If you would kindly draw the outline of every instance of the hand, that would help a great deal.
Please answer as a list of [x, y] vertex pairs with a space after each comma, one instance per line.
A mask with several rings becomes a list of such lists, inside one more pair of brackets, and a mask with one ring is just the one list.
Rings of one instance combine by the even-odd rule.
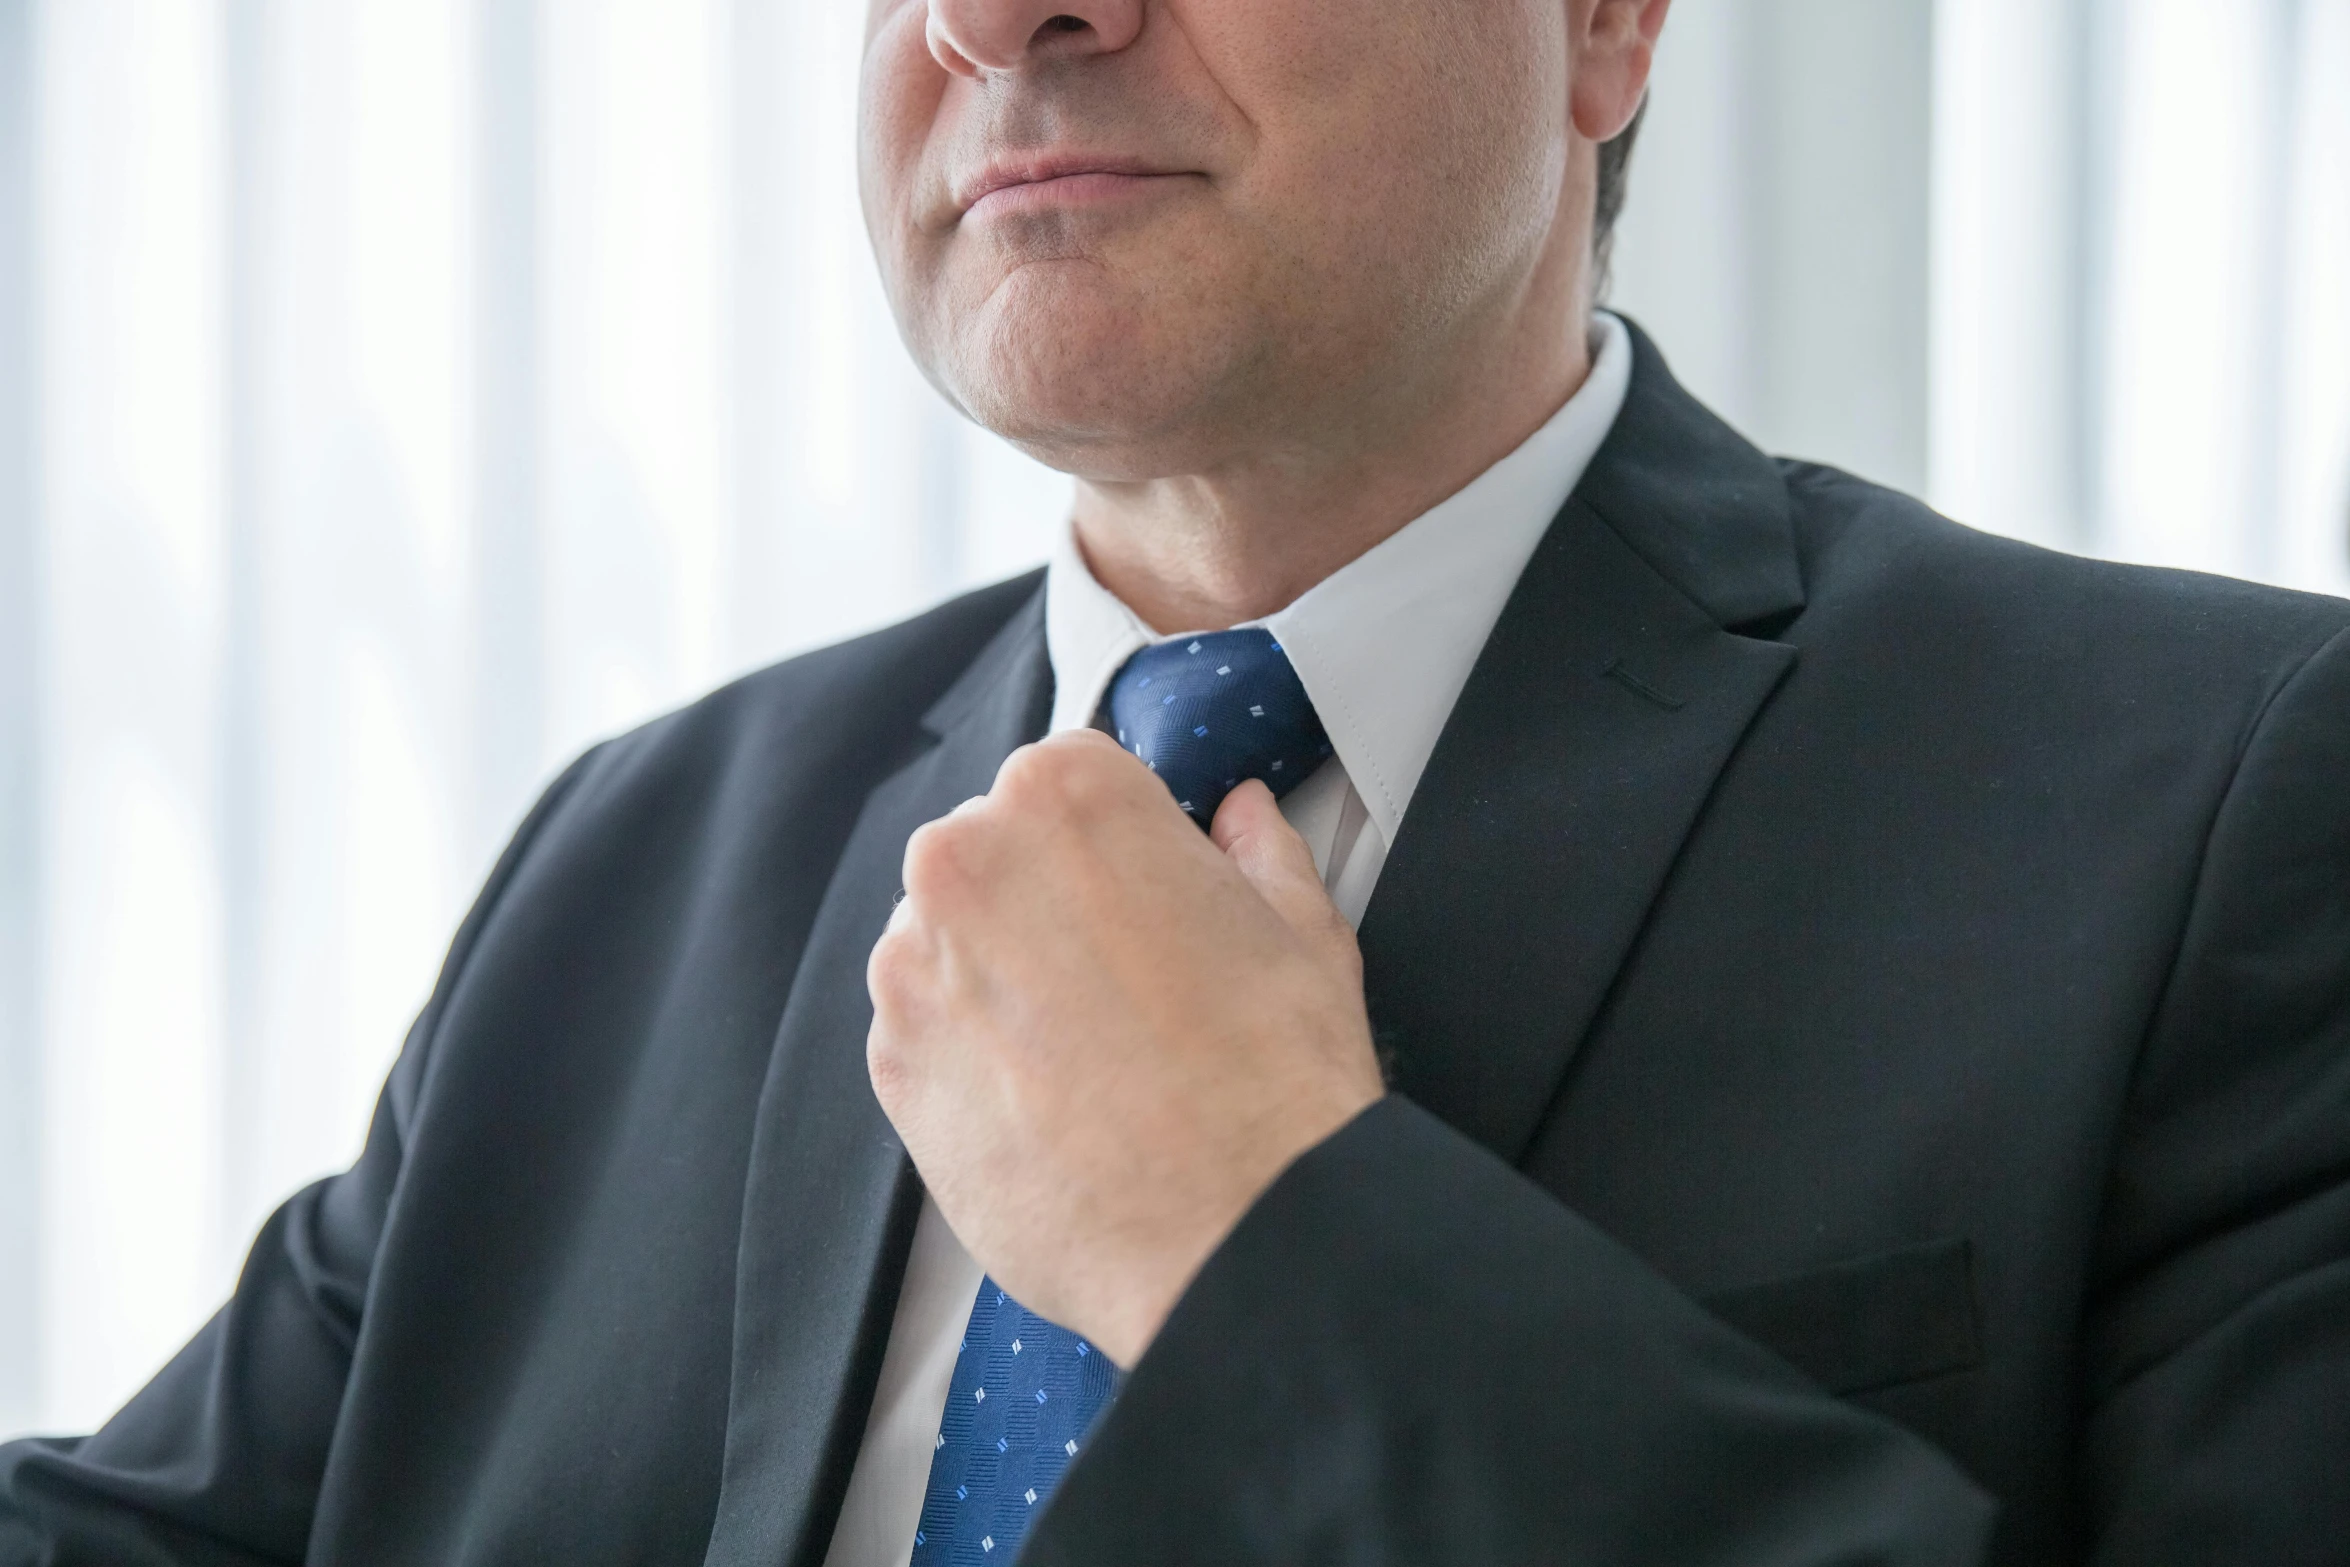
[[1234, 790], [1204, 837], [1149, 770], [1104, 735], [1080, 730], [1019, 749], [1004, 764], [991, 791], [914, 834], [904, 860], [905, 895], [869, 960], [875, 1014], [867, 1049], [873, 1087], [954, 1233], [995, 1280], [1030, 1309], [1088, 1338], [1124, 1366], [1137, 1361], [1198, 1269], [1257, 1197], [1291, 1162], [1382, 1096], [1353, 933], [1324, 892], [1308, 851], [1259, 782]]

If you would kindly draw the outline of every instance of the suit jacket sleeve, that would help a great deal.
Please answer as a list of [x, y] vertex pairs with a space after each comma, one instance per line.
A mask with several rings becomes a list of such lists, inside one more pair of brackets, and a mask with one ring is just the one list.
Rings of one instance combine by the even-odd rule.
[[430, 1055], [435, 1022], [486, 919], [535, 833], [586, 763], [584, 757], [549, 790], [510, 845], [460, 932], [433, 996], [413, 1027], [379, 1100], [362, 1156], [351, 1169], [296, 1193], [261, 1227], [231, 1300], [111, 1421], [89, 1437], [27, 1440], [0, 1446], [0, 1567], [233, 1567], [302, 1560], [364, 1308], [374, 1257], [399, 1178]]
[[[1993, 1503], [1922, 1439], [1818, 1391], [1531, 1183], [1408, 1102], [1392, 1097], [1290, 1168], [1203, 1269], [1036, 1530], [1024, 1562], [1236, 1562], [1962, 1563], [1981, 1559]], [[2116, 1139], [2114, 1185], [2087, 1332], [2086, 1545], [2099, 1562], [2339, 1563], [2350, 1529], [2350, 1038], [2350, 632], [2286, 680], [2254, 730], [2211, 834], [2201, 886]]]
[[2215, 824], [2168, 992], [2156, 1014], [2125, 1111], [2089, 1318], [2087, 1484], [2101, 1562], [2340, 1563], [2350, 1560], [2350, 631], [2342, 632], [2284, 683], [2255, 728]]
[[1196, 1278], [1036, 1529], [1023, 1563], [1598, 1562], [1621, 1564], [1969, 1563], [1978, 1560], [1992, 1515], [1989, 1501], [1938, 1451], [1892, 1424], [1838, 1401], [1715, 1319], [1634, 1256], [1490, 1154], [1401, 1097], [1391, 1096], [1293, 1165], [1260, 1200]]

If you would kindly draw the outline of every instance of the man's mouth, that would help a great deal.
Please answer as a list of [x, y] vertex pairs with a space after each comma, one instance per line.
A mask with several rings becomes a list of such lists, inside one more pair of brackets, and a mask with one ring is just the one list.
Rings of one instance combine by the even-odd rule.
[[1100, 205], [1163, 188], [1175, 181], [1201, 177], [1192, 172], [1172, 170], [1132, 158], [1078, 153], [1042, 153], [995, 159], [969, 178], [955, 183], [955, 203], [960, 217], [996, 217], [1047, 209]]

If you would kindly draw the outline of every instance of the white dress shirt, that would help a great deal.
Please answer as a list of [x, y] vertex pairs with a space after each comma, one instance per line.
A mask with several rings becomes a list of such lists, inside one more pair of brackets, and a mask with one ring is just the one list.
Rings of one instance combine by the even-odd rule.
[[[1359, 923], [1416, 787], [1449, 714], [1527, 561], [1618, 416], [1629, 381], [1631, 348], [1624, 324], [1602, 311], [1594, 315], [1592, 367], [1582, 387], [1526, 441], [1461, 490], [1258, 624], [1272, 631], [1289, 656], [1328, 733], [1335, 755], [1282, 801], [1282, 813], [1308, 842], [1329, 893], [1351, 925]], [[922, 1208], [872, 1407], [826, 1567], [907, 1567], [955, 1361], [982, 1274], [927, 1197]], [[1095, 579], [1066, 527], [1046, 572], [1046, 634], [1056, 693], [1050, 726], [1055, 731], [1092, 726], [1111, 679], [1135, 650], [1182, 633], [1155, 632]]]

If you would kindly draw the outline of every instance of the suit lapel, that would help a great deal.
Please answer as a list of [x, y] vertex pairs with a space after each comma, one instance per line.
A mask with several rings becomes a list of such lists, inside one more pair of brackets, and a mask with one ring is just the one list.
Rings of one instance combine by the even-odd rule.
[[903, 845], [916, 828], [989, 788], [1004, 756], [1046, 730], [1051, 692], [1039, 589], [924, 720], [926, 747], [870, 793], [829, 884], [784, 1013], [760, 1100], [739, 1245], [732, 1384], [722, 1486], [708, 1564], [820, 1563], [849, 1475], [884, 1348], [920, 1196], [919, 1181], [868, 1086], [864, 1046], [871, 1018], [864, 965], [899, 892]]
[[1522, 576], [1432, 754], [1360, 931], [1373, 1024], [1398, 1089], [1512, 1162], [1523, 1155], [1721, 769], [1794, 658], [1793, 648], [1727, 629], [1785, 620], [1803, 603], [1783, 483], [1776, 468], [1684, 394], [1636, 329], [1634, 377], [1618, 422]]

